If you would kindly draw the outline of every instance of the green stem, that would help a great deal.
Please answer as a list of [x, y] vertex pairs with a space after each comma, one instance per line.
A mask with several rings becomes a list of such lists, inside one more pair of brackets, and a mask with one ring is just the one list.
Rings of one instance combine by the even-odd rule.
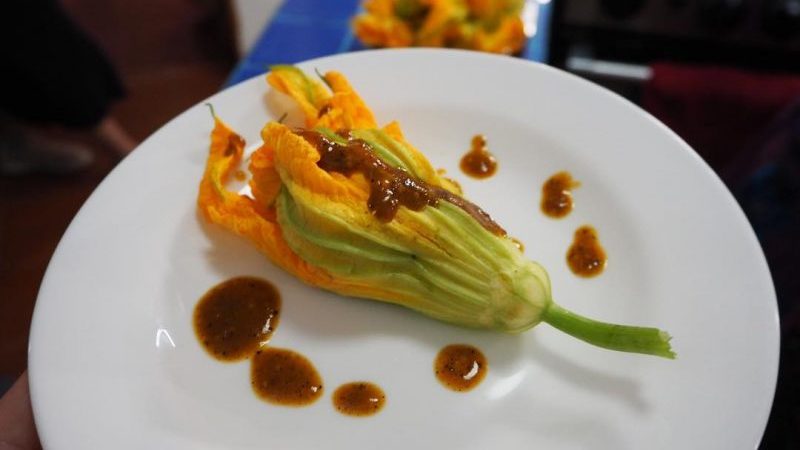
[[560, 330], [576, 338], [597, 346], [618, 351], [647, 354], [673, 359], [677, 356], [672, 350], [669, 342], [671, 338], [668, 333], [655, 328], [620, 325], [601, 322], [584, 317], [569, 311], [552, 302], [543, 315], [543, 321]]
[[332, 86], [331, 85], [322, 73], [315, 67], [314, 70], [317, 76], [325, 83], [328, 88], [332, 90]]

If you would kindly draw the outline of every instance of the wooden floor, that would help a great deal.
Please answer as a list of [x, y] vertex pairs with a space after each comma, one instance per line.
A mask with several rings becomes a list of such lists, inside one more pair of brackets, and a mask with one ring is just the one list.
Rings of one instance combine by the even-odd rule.
[[[136, 138], [141, 140], [183, 110], [217, 91], [231, 70], [236, 58], [228, 4], [224, 1], [141, 0], [134, 2], [123, 0], [63, 0], [64, 4], [71, 16], [96, 40], [119, 70], [128, 90], [127, 98], [114, 107], [112, 114]], [[95, 142], [83, 140], [97, 148], [96, 160], [88, 171], [68, 176], [44, 176], [0, 177], [0, 391], [26, 367], [28, 331], [38, 288], [50, 257], [67, 226], [84, 201], [115, 164], [114, 159]]]

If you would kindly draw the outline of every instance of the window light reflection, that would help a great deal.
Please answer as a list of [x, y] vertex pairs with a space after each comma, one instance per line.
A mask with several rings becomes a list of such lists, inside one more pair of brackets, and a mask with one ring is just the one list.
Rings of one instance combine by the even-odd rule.
[[168, 343], [171, 347], [175, 348], [176, 346], [168, 331], [163, 328], [158, 328], [156, 336], [156, 347], [159, 348], [164, 344], [165, 345]]
[[525, 377], [525, 370], [521, 370], [510, 376], [500, 380], [493, 384], [488, 393], [488, 397], [493, 400], [502, 398], [514, 391], [521, 383]]

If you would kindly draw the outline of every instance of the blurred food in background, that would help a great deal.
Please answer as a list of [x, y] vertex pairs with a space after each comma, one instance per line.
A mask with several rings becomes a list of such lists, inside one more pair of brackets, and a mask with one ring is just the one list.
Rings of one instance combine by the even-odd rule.
[[352, 23], [355, 35], [364, 45], [372, 47], [406, 47], [413, 46], [462, 48], [502, 54], [516, 54], [522, 51], [526, 38], [522, 16], [525, 0], [364, 0], [363, 7], [365, 12], [355, 17]]

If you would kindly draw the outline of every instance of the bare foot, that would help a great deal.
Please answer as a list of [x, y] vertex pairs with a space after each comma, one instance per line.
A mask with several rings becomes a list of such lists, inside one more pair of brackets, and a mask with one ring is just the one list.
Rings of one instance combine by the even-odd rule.
[[21, 175], [31, 173], [65, 174], [79, 171], [88, 168], [94, 159], [94, 154], [89, 148], [77, 143], [50, 135], [38, 128], [29, 126], [10, 120], [3, 120], [0, 124], [0, 174], [7, 175]]

